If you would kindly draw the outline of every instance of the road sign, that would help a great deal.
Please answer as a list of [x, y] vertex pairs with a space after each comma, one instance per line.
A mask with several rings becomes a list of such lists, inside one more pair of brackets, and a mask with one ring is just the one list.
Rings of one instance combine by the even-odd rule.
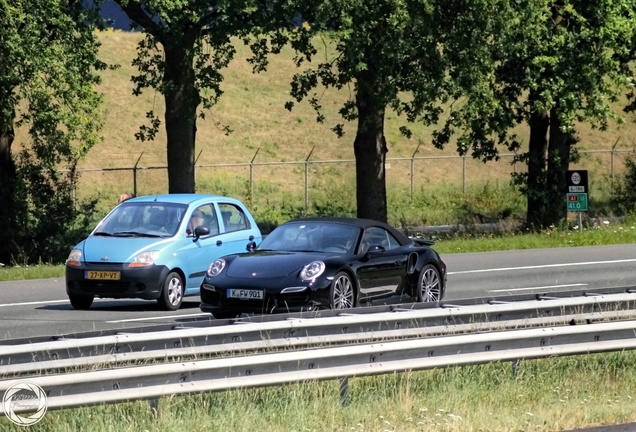
[[588, 174], [587, 170], [568, 170], [566, 175], [567, 185], [567, 193], [588, 193]]
[[588, 211], [588, 193], [567, 193], [567, 211], [577, 212]]

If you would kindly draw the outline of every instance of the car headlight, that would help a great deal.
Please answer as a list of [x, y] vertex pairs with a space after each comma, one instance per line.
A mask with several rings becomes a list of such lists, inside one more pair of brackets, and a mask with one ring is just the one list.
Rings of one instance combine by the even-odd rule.
[[66, 261], [66, 264], [70, 266], [80, 266], [81, 264], [80, 259], [81, 261], [82, 253], [81, 249], [74, 248], [70, 253]]
[[225, 266], [226, 262], [223, 258], [220, 258], [211, 263], [206, 273], [207, 277], [211, 278], [216, 276], [220, 274], [223, 270]]
[[129, 265], [129, 267], [144, 267], [153, 265], [160, 253], [160, 251], [157, 250], [153, 251], [148, 251], [139, 253], [133, 260]]
[[306, 281], [314, 279], [322, 274], [325, 270], [325, 266], [324, 262], [320, 261], [315, 261], [311, 263], [304, 266], [300, 273], [301, 280]]

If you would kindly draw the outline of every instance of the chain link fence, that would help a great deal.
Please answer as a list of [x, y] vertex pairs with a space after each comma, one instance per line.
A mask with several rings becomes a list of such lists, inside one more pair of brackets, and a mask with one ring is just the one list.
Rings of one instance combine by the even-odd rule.
[[[257, 162], [257, 150], [250, 161], [239, 163], [207, 164], [195, 164], [197, 192], [233, 196], [259, 206], [290, 205], [307, 209], [321, 199], [329, 198], [329, 191], [336, 190], [355, 200], [355, 159], [311, 160], [311, 152], [304, 161]], [[465, 195], [470, 188], [486, 184], [509, 184], [512, 172], [524, 172], [526, 167], [519, 163], [513, 164], [514, 154], [500, 154], [500, 160], [484, 163], [469, 157], [455, 156], [417, 156], [415, 151], [412, 157], [386, 158], [387, 190], [392, 190], [412, 200], [418, 191], [440, 187], [455, 188]], [[109, 209], [117, 203], [117, 197], [124, 192], [131, 192], [138, 196], [159, 193], [166, 193], [168, 189], [167, 166], [141, 166], [142, 152], [133, 166], [112, 168], [78, 169], [80, 177], [75, 196], [79, 199], [96, 196], [105, 209]], [[570, 169], [586, 169], [589, 173], [590, 198], [611, 194], [618, 178], [624, 172], [626, 157], [635, 151], [627, 148], [607, 150], [580, 150], [580, 160]]]

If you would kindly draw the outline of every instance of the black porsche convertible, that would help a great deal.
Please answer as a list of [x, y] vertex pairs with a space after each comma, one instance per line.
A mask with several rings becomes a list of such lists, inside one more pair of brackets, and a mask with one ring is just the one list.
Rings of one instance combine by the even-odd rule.
[[307, 218], [289, 221], [276, 228], [256, 248], [254, 243], [248, 252], [224, 256], [211, 263], [200, 288], [201, 310], [210, 313], [217, 318], [233, 318], [245, 313], [293, 312], [323, 308], [346, 309], [371, 300], [398, 295], [405, 295], [417, 302], [438, 302], [444, 295], [446, 279], [446, 266], [436, 251], [431, 248], [433, 241], [409, 238], [390, 225], [372, 220], [349, 218]]

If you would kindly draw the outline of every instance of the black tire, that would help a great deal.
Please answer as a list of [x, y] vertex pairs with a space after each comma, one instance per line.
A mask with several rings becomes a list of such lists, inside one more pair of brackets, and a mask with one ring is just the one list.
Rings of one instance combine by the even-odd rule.
[[238, 318], [240, 315], [240, 313], [232, 312], [220, 311], [218, 312], [212, 312], [212, 315], [217, 319], [227, 319]]
[[437, 302], [441, 300], [443, 293], [442, 283], [439, 272], [436, 267], [431, 264], [426, 264], [420, 273], [416, 290], [415, 296], [418, 302]]
[[90, 308], [93, 302], [93, 296], [79, 295], [69, 295], [69, 299], [71, 304], [74, 309], [81, 310], [86, 310]]
[[349, 309], [354, 307], [356, 303], [356, 291], [355, 286], [350, 276], [345, 272], [339, 272], [335, 277], [330, 288], [330, 309]]
[[184, 292], [184, 285], [181, 276], [176, 272], [170, 272], [164, 282], [163, 288], [160, 297], [157, 299], [162, 309], [170, 311], [178, 310], [182, 303]]

